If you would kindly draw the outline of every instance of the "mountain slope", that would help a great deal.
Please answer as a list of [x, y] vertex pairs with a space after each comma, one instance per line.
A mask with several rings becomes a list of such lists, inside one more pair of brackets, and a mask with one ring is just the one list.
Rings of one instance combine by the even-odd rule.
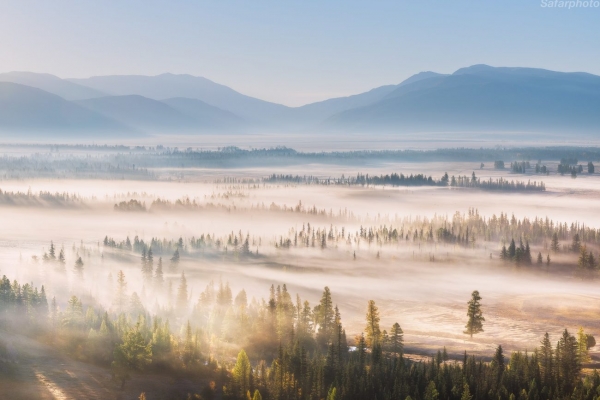
[[113, 120], [64, 99], [58, 96], [36, 88], [9, 82], [0, 82], [0, 131], [13, 133], [23, 132], [38, 136], [43, 136], [44, 132], [57, 132], [71, 136], [76, 135], [83, 138], [92, 133], [99, 132], [106, 134], [117, 134], [117, 132], [125, 132], [134, 135], [135, 131]]
[[209, 105], [199, 100], [180, 98], [176, 98], [159, 101], [136, 95], [126, 95], [122, 96], [109, 96], [100, 98], [78, 101], [77, 104], [126, 125], [134, 127], [142, 131], [168, 133], [192, 133], [202, 131], [220, 131], [237, 128], [243, 125], [245, 121], [231, 113]]
[[44, 74], [28, 72], [10, 72], [0, 74], [0, 82], [10, 82], [24, 85], [40, 89], [59, 96], [66, 100], [77, 100], [100, 97], [107, 95], [100, 91], [71, 82], [49, 74]]
[[83, 79], [70, 79], [69, 81], [83, 85], [114, 95], [128, 95], [137, 94], [151, 99], [158, 100], [181, 97], [201, 100], [209, 104], [224, 110], [229, 111], [248, 120], [260, 121], [264, 123], [272, 121], [289, 108], [279, 104], [272, 103], [241, 94], [226, 86], [215, 83], [205, 78], [187, 75], [163, 74], [156, 76], [100, 76]]
[[156, 131], [169, 130], [176, 131], [193, 129], [197, 122], [192, 118], [181, 113], [164, 103], [137, 95], [126, 95], [122, 96], [110, 96], [93, 99], [81, 100], [76, 103], [88, 109], [129, 126], [132, 126], [145, 131]]
[[248, 125], [244, 119], [232, 113], [210, 105], [200, 100], [179, 97], [162, 100], [161, 102], [168, 105], [182, 114], [192, 118], [208, 128], [225, 129], [237, 129]]
[[355, 108], [364, 107], [379, 101], [383, 99], [400, 88], [408, 84], [435, 77], [443, 77], [444, 75], [428, 71], [416, 74], [396, 85], [387, 85], [376, 88], [366, 92], [350, 96], [330, 99], [319, 102], [313, 103], [293, 109], [290, 114], [296, 120], [316, 124], [338, 113]]
[[325, 126], [336, 129], [366, 130], [374, 129], [398, 132], [405, 131], [472, 131], [476, 130], [547, 131], [580, 131], [591, 132], [600, 130], [600, 77], [583, 73], [566, 73], [524, 68], [498, 68], [479, 65], [459, 70], [449, 76], [428, 78], [398, 88], [383, 99], [371, 105], [341, 112], [327, 120]]

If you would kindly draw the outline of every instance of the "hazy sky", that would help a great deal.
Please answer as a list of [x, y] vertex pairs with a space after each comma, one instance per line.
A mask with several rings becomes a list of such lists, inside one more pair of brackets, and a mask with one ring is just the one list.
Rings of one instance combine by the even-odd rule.
[[498, 66], [530, 66], [565, 71], [584, 71], [600, 74], [600, 8], [543, 8], [542, 0], [462, 1], [277, 1], [255, 0], [229, 1], [102, 1], [2, 1], [0, 5], [0, 72], [19, 70], [51, 73], [63, 77], [81, 77], [112, 74], [134, 74], [187, 73], [205, 77], [249, 95], [289, 105], [299, 105], [332, 97], [354, 94], [385, 84], [397, 83], [415, 73], [426, 70], [448, 73], [465, 66], [482, 63]]

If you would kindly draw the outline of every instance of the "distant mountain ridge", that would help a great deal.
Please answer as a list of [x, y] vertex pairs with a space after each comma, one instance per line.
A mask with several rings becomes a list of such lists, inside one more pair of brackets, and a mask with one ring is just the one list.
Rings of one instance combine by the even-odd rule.
[[600, 77], [585, 73], [565, 73], [527, 68], [494, 68], [483, 64], [457, 70], [453, 75], [424, 79], [398, 88], [380, 101], [367, 106], [338, 113], [323, 123], [329, 129], [351, 131], [375, 130], [396, 132], [469, 131], [495, 130], [502, 131], [547, 131], [558, 132], [581, 131], [591, 133], [600, 133]]
[[103, 76], [84, 79], [61, 79], [53, 75], [18, 72], [0, 74], [0, 131], [61, 130], [91, 132], [109, 131], [129, 134], [190, 134], [262, 131], [284, 132], [309, 130], [376, 133], [455, 132], [493, 131], [528, 132], [540, 131], [600, 133], [600, 76], [584, 73], [567, 73], [530, 68], [492, 67], [485, 65], [476, 65], [460, 69], [449, 75], [427, 71], [416, 74], [398, 84], [382, 86], [356, 95], [330, 99], [298, 107], [290, 107], [253, 98], [205, 78], [188, 75], [163, 74], [156, 76]]
[[89, 87], [115, 96], [136, 94], [155, 100], [162, 100], [172, 98], [187, 98], [200, 100], [216, 107], [230, 112], [248, 120], [257, 120], [266, 124], [277, 115], [284, 112], [288, 107], [246, 96], [226, 86], [211, 81], [205, 78], [188, 75], [177, 75], [168, 73], [155, 76], [101, 76], [84, 79], [69, 79], [68, 81]]
[[58, 96], [33, 87], [10, 82], [0, 82], [0, 131], [11, 134], [17, 132], [26, 133], [34, 137], [41, 137], [44, 132], [60, 133], [65, 136], [76, 136], [83, 130], [95, 133], [126, 133], [131, 136], [138, 136], [139, 132], [118, 122], [89, 110], [74, 103], [68, 101]]
[[0, 82], [10, 82], [33, 87], [40, 89], [59, 96], [66, 100], [81, 100], [106, 96], [107, 94], [101, 91], [96, 90], [89, 87], [77, 84], [50, 74], [43, 74], [27, 72], [16, 72], [0, 73]]

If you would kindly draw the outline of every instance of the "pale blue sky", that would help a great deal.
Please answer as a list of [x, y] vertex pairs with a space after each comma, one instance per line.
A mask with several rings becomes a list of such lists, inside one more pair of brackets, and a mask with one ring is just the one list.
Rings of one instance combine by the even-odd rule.
[[528, 66], [564, 71], [584, 71], [600, 74], [600, 8], [550, 9], [541, 7], [541, 0], [449, 1], [276, 1], [254, 0], [232, 1], [223, 0], [205, 1], [105, 1], [19, 0], [0, 3], [0, 72], [16, 70], [52, 73], [61, 77], [83, 77], [112, 74], [138, 74], [153, 75], [165, 72], [186, 73], [205, 77], [252, 96], [289, 105], [299, 105], [314, 101], [361, 92], [377, 86], [399, 82], [415, 73], [426, 70], [449, 73], [461, 67], [481, 63], [497, 66]]

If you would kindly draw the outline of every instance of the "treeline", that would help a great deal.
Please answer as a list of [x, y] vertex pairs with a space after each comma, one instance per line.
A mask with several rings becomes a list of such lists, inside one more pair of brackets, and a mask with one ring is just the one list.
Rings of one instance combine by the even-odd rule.
[[542, 159], [547, 160], [574, 159], [600, 160], [600, 149], [568, 147], [469, 149], [465, 148], [424, 150], [301, 152], [285, 147], [254, 149], [247, 150], [232, 146], [221, 148], [217, 150], [187, 149], [170, 148], [161, 146], [151, 147], [144, 146], [126, 147], [72, 147], [61, 145], [46, 153], [37, 153], [25, 156], [11, 156], [7, 155], [0, 157], [0, 176], [6, 179], [19, 179], [31, 177], [78, 178], [105, 179], [137, 179], [144, 180], [167, 179], [183, 179], [181, 171], [156, 173], [151, 168], [174, 168], [181, 169], [198, 167], [221, 168], [236, 166], [270, 166], [301, 165], [311, 163], [355, 165], [369, 161], [386, 162], [431, 162], [472, 161], [477, 163], [488, 162], [504, 159]]
[[66, 179], [71, 178], [80, 179], [113, 179], [118, 180], [125, 179], [148, 180], [154, 180], [158, 177], [147, 168], [140, 168], [126, 159], [133, 155], [121, 156], [108, 153], [92, 156], [72, 154], [57, 157], [52, 154], [35, 154], [27, 156], [12, 156], [6, 155], [0, 156], [0, 178], [5, 179], [21, 179], [34, 177], [49, 178], [59, 178]]
[[356, 177], [346, 177], [343, 175], [339, 178], [319, 178], [314, 176], [282, 175], [273, 174], [263, 179], [264, 183], [286, 183], [307, 184], [330, 185], [351, 185], [416, 186], [444, 186], [468, 188], [477, 188], [485, 190], [510, 191], [546, 191], [544, 183], [515, 181], [509, 181], [503, 178], [482, 180], [476, 176], [474, 171], [471, 177], [463, 176], [455, 176], [449, 177], [447, 173], [441, 178], [437, 180], [423, 174], [413, 174], [407, 175], [394, 173], [385, 175], [372, 175], [359, 173]]
[[[586, 269], [596, 269], [597, 264], [594, 252], [600, 243], [600, 230], [578, 223], [562, 223], [547, 218], [518, 218], [502, 213], [488, 218], [480, 215], [477, 209], [471, 208], [464, 214], [457, 212], [451, 216], [436, 215], [432, 218], [414, 217], [395, 218], [391, 222], [362, 226], [355, 231], [348, 230], [342, 225], [332, 224], [317, 226], [307, 223], [299, 227], [291, 227], [286, 234], [280, 235], [275, 232], [268, 236], [276, 237], [264, 243], [282, 249], [305, 247], [327, 248], [345, 245], [357, 249], [363, 244], [382, 246], [406, 243], [416, 244], [437, 243], [455, 244], [474, 248], [477, 242], [498, 242], [504, 247], [499, 256], [504, 259], [527, 264], [533, 262], [549, 264], [550, 253], [579, 253], [583, 245], [587, 253], [580, 263]], [[150, 249], [154, 254], [171, 258], [176, 250], [181, 255], [193, 256], [210, 252], [239, 256], [256, 254], [263, 241], [261, 236], [239, 232], [218, 237], [209, 233], [179, 239], [153, 238], [145, 241], [136, 236], [132, 241], [129, 237], [122, 240], [106, 237], [103, 241], [105, 247], [123, 251], [133, 251], [139, 255]], [[258, 209], [266, 211], [294, 212], [334, 217], [344, 220], [354, 220], [349, 214], [304, 207], [301, 202], [295, 206], [284, 209], [275, 205]], [[522, 243], [511, 251], [513, 238], [519, 239]], [[537, 246], [534, 254], [526, 250], [529, 245]], [[521, 258], [521, 247], [526, 257]], [[544, 254], [542, 261], [540, 255], [543, 250]]]
[[580, 252], [580, 246], [587, 245], [586, 250], [589, 254], [592, 246], [597, 246], [600, 242], [600, 230], [578, 223], [562, 223], [547, 218], [519, 218], [503, 213], [488, 218], [480, 215], [477, 209], [471, 207], [467, 213], [456, 213], [451, 216], [436, 215], [432, 218], [422, 217], [406, 217], [395, 219], [392, 223], [364, 226], [355, 231], [346, 230], [344, 226], [331, 225], [323, 227], [316, 227], [304, 223], [301, 228], [291, 227], [288, 234], [279, 236], [276, 244], [280, 247], [334, 247], [342, 243], [358, 247], [363, 243], [380, 246], [397, 245], [403, 242], [422, 243], [440, 243], [461, 244], [465, 246], [474, 246], [478, 241], [504, 243], [505, 250], [508, 243], [514, 238], [521, 238], [522, 241], [540, 246], [545, 250], [551, 250], [556, 253], [563, 252], [570, 252], [575, 248], [575, 253]]
[[74, 207], [81, 206], [84, 202], [83, 198], [76, 194], [52, 192], [46, 191], [40, 191], [36, 193], [32, 192], [30, 189], [26, 192], [15, 191], [4, 191], [0, 189], [0, 205], [21, 206], [27, 206], [38, 207], [42, 206], [57, 207]]
[[[133, 373], [183, 374], [196, 379], [217, 381], [199, 390], [195, 398], [208, 400], [219, 397], [232, 400], [287, 399], [307, 400], [418, 399], [560, 399], [569, 398], [595, 400], [600, 387], [600, 377], [597, 372], [581, 377], [581, 366], [589, 361], [588, 349], [596, 343], [580, 329], [576, 338], [565, 329], [554, 347], [547, 333], [534, 353], [514, 352], [506, 359], [500, 345], [490, 363], [465, 353], [459, 360], [451, 360], [444, 347], [428, 361], [414, 362], [404, 356], [403, 330], [397, 322], [388, 331], [380, 325], [380, 313], [374, 301], [369, 301], [366, 308], [365, 329], [349, 344], [339, 311], [328, 287], [324, 288], [320, 301], [313, 307], [297, 295], [295, 303], [285, 286], [271, 287], [268, 300], [249, 301], [243, 289], [234, 297], [228, 284], [209, 285], [192, 307], [189, 302], [187, 285], [183, 273], [176, 295], [154, 316], [147, 311], [136, 293], [128, 295], [125, 275], [120, 271], [115, 284], [113, 304], [107, 311], [90, 299], [86, 306], [78, 296], [71, 296], [62, 311], [53, 297], [49, 305], [43, 291], [2, 278], [0, 282], [0, 323], [6, 329], [42, 338], [71, 357], [111, 368], [114, 379], [124, 385]], [[241, 346], [236, 362], [229, 361]]]

